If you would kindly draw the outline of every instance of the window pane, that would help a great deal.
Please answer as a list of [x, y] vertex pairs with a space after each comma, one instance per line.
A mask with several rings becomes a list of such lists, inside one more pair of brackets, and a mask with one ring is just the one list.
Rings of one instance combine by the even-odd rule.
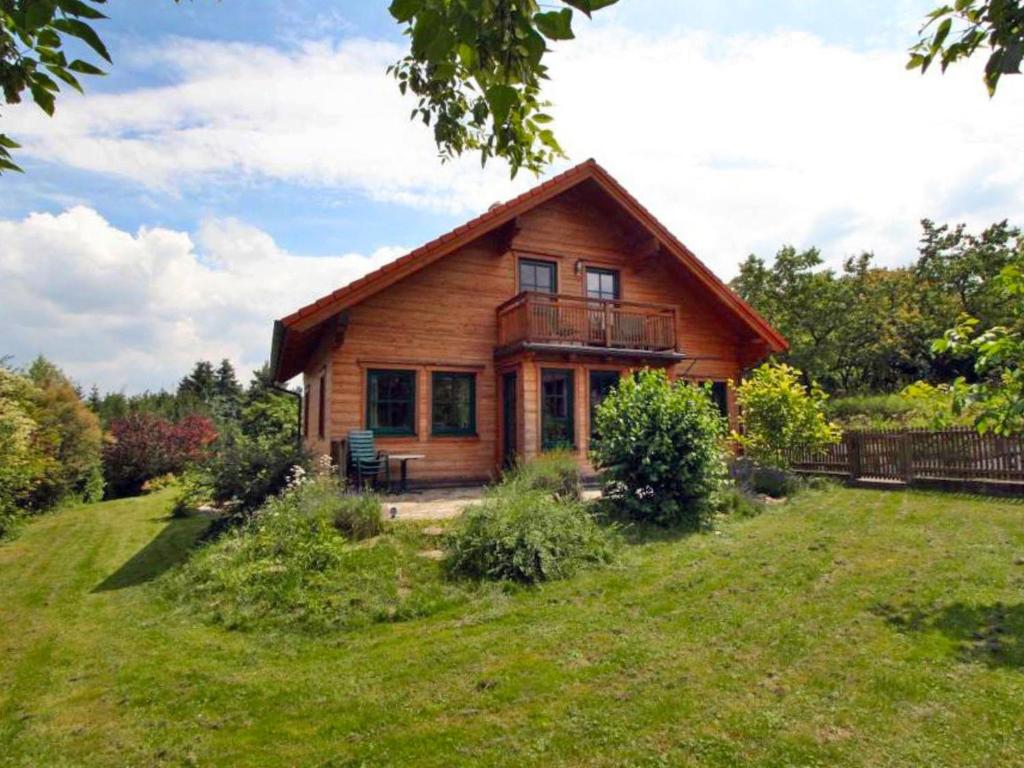
[[573, 446], [575, 441], [573, 418], [572, 390], [573, 384], [573, 375], [572, 371], [544, 370], [542, 374], [542, 431], [541, 440], [543, 450], [561, 446]]
[[369, 371], [368, 379], [367, 424], [369, 428], [386, 433], [413, 433], [415, 414], [415, 371]]
[[519, 263], [520, 291], [536, 291], [550, 293], [554, 293], [556, 284], [556, 268], [553, 263], [522, 260]]
[[435, 373], [433, 377], [432, 396], [433, 431], [440, 433], [471, 433], [475, 430], [474, 413], [475, 379], [473, 374], [451, 373]]

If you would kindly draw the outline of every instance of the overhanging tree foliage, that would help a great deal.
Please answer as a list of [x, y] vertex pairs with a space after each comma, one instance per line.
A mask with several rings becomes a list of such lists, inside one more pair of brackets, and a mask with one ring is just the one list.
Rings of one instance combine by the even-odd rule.
[[984, 81], [991, 95], [995, 95], [1002, 74], [1019, 74], [1024, 50], [1024, 6], [1020, 0], [957, 0], [952, 4], [945, 4], [929, 13], [919, 41], [911, 50], [907, 68], [925, 71], [938, 59], [943, 73], [952, 63], [971, 57], [982, 45], [992, 49], [985, 66]]
[[[6, 104], [21, 103], [25, 91], [29, 92], [33, 101], [50, 116], [54, 113], [56, 96], [60, 90], [59, 81], [81, 92], [82, 88], [77, 75], [103, 75], [103, 71], [94, 64], [79, 58], [69, 58], [65, 49], [70, 38], [80, 41], [109, 63], [111, 58], [103, 42], [89, 22], [106, 18], [98, 8], [107, 0], [0, 0], [0, 83]], [[0, 132], [0, 172], [22, 169], [14, 163], [10, 150], [20, 146], [12, 139]]]
[[541, 82], [548, 77], [544, 62], [548, 42], [573, 39], [573, 8], [588, 15], [618, 0], [561, 0], [561, 7], [542, 6], [535, 0], [393, 0], [389, 10], [411, 38], [411, 53], [389, 68], [403, 94], [409, 91], [419, 99], [410, 116], [432, 126], [442, 161], [469, 151], [479, 151], [482, 164], [495, 155], [508, 160], [513, 178], [521, 167], [536, 172], [563, 153], [549, 125], [553, 119], [544, 110], [549, 104], [540, 98]]

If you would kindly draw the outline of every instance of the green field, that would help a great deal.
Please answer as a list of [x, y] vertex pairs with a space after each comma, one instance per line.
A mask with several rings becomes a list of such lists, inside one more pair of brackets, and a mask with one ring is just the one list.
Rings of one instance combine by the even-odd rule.
[[619, 565], [546, 587], [468, 602], [427, 618], [319, 637], [227, 631], [199, 620], [194, 612], [167, 602], [160, 578], [185, 558], [205, 522], [167, 518], [170, 493], [65, 510], [30, 523], [17, 541], [0, 545], [0, 764], [16, 766], [230, 765], [235, 766], [451, 765], [762, 766], [1024, 765], [1024, 507], [1015, 503], [916, 493], [835, 490], [808, 493], [753, 520], [726, 522], [714, 533], [653, 539], [627, 545]]

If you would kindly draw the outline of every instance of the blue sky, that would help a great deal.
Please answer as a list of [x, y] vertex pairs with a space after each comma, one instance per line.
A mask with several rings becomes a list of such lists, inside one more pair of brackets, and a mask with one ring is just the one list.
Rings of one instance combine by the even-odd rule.
[[[382, 70], [401, 53], [404, 40], [384, 3], [286, 0], [112, 0], [101, 28], [116, 61], [108, 77], [88, 80], [86, 97], [65, 94], [52, 121], [29, 104], [1, 111], [0, 126], [26, 145], [18, 157], [27, 174], [0, 178], [0, 258], [0, 318], [9, 332], [0, 352], [23, 362], [39, 352], [52, 356], [82, 383], [129, 391], [171, 385], [196, 357], [230, 357], [245, 371], [267, 357], [271, 321], [538, 181], [521, 177], [513, 182], [499, 163], [481, 171], [474, 158], [441, 167], [426, 129], [407, 123], [407, 108]], [[550, 89], [558, 134], [571, 157], [553, 170], [594, 155], [726, 280], [749, 251], [768, 256], [784, 243], [821, 246], [832, 263], [861, 250], [874, 251], [880, 263], [904, 263], [913, 257], [919, 218], [966, 221], [973, 226], [1001, 218], [1024, 219], [1020, 163], [1022, 86], [1011, 79], [990, 103], [972, 63], [942, 78], [903, 72], [904, 56], [931, 1], [623, 0], [589, 22], [577, 21], [579, 39], [555, 49]], [[113, 281], [125, 300], [110, 301], [103, 287]]]

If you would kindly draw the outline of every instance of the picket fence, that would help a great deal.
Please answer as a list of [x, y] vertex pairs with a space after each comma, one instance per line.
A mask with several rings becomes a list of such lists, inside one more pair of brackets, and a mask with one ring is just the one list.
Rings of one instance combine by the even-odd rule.
[[1024, 436], [1005, 437], [989, 434], [982, 435], [970, 428], [955, 428], [939, 431], [915, 429], [846, 432], [841, 442], [820, 453], [798, 453], [791, 456], [792, 467], [799, 472], [844, 476], [852, 480], [882, 481], [915, 484], [921, 481], [941, 481], [954, 485], [958, 483], [1019, 484], [1024, 493]]

